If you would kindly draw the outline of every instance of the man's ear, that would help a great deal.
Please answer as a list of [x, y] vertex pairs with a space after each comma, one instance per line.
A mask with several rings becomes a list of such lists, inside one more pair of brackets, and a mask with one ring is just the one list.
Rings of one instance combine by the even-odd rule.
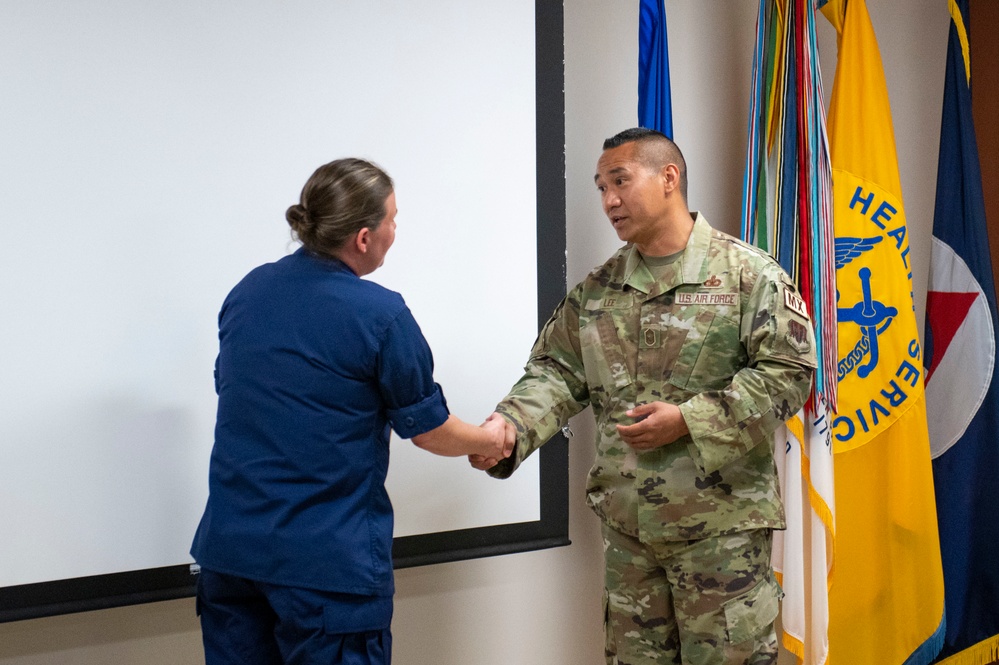
[[678, 188], [679, 184], [679, 167], [675, 164], [671, 163], [664, 166], [662, 172], [664, 179], [667, 193]]

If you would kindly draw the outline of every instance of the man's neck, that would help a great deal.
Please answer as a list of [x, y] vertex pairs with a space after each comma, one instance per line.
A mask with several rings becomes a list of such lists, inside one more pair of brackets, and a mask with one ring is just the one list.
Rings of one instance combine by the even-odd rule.
[[667, 256], [681, 251], [686, 248], [694, 226], [694, 218], [688, 210], [679, 210], [675, 213], [670, 215], [664, 222], [660, 233], [648, 243], [636, 244], [636, 248], [645, 256]]

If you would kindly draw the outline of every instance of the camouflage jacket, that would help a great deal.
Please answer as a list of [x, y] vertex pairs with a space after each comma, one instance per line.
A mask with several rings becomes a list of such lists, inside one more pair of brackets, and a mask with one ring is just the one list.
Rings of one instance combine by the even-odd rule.
[[[807, 311], [789, 277], [769, 255], [715, 229], [698, 213], [686, 249], [657, 283], [636, 248], [628, 244], [574, 288], [560, 304], [539, 335], [524, 374], [496, 409], [517, 426], [518, 440], [514, 455], [489, 470], [492, 476], [505, 477], [587, 405], [592, 405], [596, 421], [596, 460], [588, 476], [587, 501], [609, 526], [648, 542], [689, 540], [759, 527], [784, 528], [784, 518], [773, 454], [773, 431], [801, 408], [808, 394], [815, 362], [813, 334]], [[639, 454], [621, 440], [614, 425], [634, 422], [624, 413], [635, 405], [659, 400], [678, 405], [691, 432], [674, 442]]]

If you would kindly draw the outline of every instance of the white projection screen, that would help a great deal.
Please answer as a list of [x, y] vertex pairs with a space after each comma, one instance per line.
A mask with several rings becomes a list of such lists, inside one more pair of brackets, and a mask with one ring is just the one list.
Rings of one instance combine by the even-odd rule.
[[[565, 248], [562, 6], [557, 0], [508, 0], [504, 2], [349, 0], [214, 2], [183, 0], [3, 3], [0, 12], [0, 318], [0, 622], [192, 595], [194, 584], [188, 548], [205, 502], [216, 403], [212, 374], [217, 347], [217, 312], [226, 293], [249, 269], [295, 250], [284, 216], [314, 168], [337, 157], [358, 156], [377, 162], [394, 177], [399, 208], [397, 239], [384, 267], [367, 277], [403, 294], [435, 352], [436, 372], [453, 414], [481, 422], [519, 376], [540, 324], [565, 292]], [[438, 458], [394, 437], [388, 487], [396, 510], [395, 565], [402, 567], [567, 544], [566, 443], [552, 442], [507, 481], [492, 480], [460, 459]]]

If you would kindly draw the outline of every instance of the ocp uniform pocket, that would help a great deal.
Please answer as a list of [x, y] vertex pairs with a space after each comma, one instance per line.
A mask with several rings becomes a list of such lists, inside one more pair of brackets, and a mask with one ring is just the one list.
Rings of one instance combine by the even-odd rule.
[[693, 329], [683, 332], [683, 345], [669, 379], [673, 385], [695, 393], [724, 388], [738, 371], [745, 366], [748, 357], [740, 336], [739, 320], [723, 313], [704, 309], [695, 316]]
[[592, 390], [602, 388], [610, 394], [634, 382], [631, 369], [635, 359], [629, 356], [623, 341], [629, 338], [629, 329], [634, 327], [629, 319], [638, 317], [632, 306], [632, 298], [622, 296], [615, 299], [607, 299], [586, 303], [580, 314], [580, 343], [587, 379]]
[[759, 637], [768, 631], [778, 614], [780, 601], [784, 594], [779, 584], [769, 576], [745, 593], [726, 602], [723, 607], [725, 616], [727, 637], [730, 643], [737, 644]]

